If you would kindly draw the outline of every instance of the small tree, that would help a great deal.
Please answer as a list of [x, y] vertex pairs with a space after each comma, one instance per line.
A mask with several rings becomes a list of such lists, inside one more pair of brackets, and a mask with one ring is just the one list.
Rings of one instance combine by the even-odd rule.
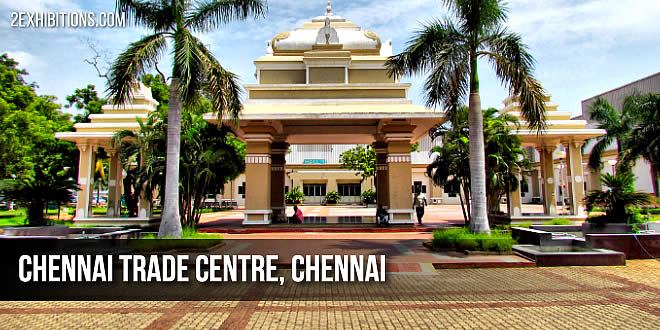
[[286, 203], [289, 204], [298, 204], [302, 203], [305, 199], [304, 195], [302, 191], [300, 191], [299, 187], [293, 187], [290, 191], [286, 193]]
[[627, 172], [621, 172], [614, 175], [608, 174], [604, 174], [601, 179], [602, 184], [609, 188], [603, 191], [599, 190], [590, 191], [585, 198], [587, 209], [590, 210], [595, 206], [602, 207], [606, 212], [605, 216], [590, 219], [591, 222], [612, 223], [630, 222], [634, 221], [630, 207], [636, 207], [646, 205], [651, 203], [651, 195], [644, 193], [639, 193], [634, 191], [634, 174]]
[[376, 155], [375, 151], [371, 146], [367, 145], [368, 146], [358, 146], [342, 153], [340, 157], [340, 168], [350, 169], [359, 172], [355, 174], [361, 176], [361, 180], [362, 182], [367, 179], [374, 176], [376, 171]]

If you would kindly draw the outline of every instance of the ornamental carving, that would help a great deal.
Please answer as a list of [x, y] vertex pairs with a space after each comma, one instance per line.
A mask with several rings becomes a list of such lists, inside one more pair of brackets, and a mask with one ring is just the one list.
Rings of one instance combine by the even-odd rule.
[[287, 39], [290, 35], [291, 34], [290, 31], [285, 31], [278, 33], [272, 40], [272, 47], [274, 51], [276, 48], [276, 41]]
[[380, 49], [381, 47], [381, 40], [378, 35], [374, 32], [369, 30], [365, 30], [364, 33], [364, 35], [368, 38], [377, 42], [377, 49]]

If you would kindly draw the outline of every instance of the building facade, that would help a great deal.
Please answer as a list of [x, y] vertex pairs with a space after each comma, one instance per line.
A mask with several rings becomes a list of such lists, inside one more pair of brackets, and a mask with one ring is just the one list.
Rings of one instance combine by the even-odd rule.
[[[619, 112], [621, 111], [625, 98], [636, 93], [639, 94], [646, 94], [653, 93], [660, 94], [660, 72], [654, 74], [613, 89], [582, 101], [582, 114], [579, 118], [588, 121], [587, 127], [594, 128], [598, 126], [598, 122], [590, 118], [589, 113], [590, 108], [597, 98], [603, 98]], [[607, 173], [612, 174], [615, 170], [615, 166], [618, 152], [616, 144], [611, 144], [603, 154], [603, 167], [598, 171], [589, 168], [593, 180], [589, 180], [588, 190], [601, 190], [600, 173]], [[653, 182], [650, 163], [643, 159], [638, 159], [632, 170], [637, 179], [635, 182], [635, 189], [641, 192], [654, 193]], [[585, 148], [585, 153], [589, 154], [594, 144], [590, 142]]]
[[[425, 171], [433, 156], [429, 152], [437, 142], [428, 137], [429, 129], [446, 121], [445, 112], [414, 105], [407, 95], [411, 84], [402, 83], [390, 75], [385, 65], [392, 52], [392, 41], [382, 41], [378, 35], [334, 14], [329, 4], [325, 13], [292, 30], [279, 32], [267, 44], [266, 54], [255, 60], [257, 83], [245, 86], [247, 95], [239, 124], [234, 129], [238, 137], [246, 142], [246, 172], [225, 186], [222, 198], [236, 200], [244, 209], [244, 225], [268, 224], [285, 216], [285, 192], [295, 186], [304, 192], [308, 203], [320, 203], [326, 192], [336, 191], [343, 195], [341, 203], [360, 203], [360, 194], [369, 188], [377, 191], [377, 202], [389, 210], [391, 223], [413, 224], [412, 195], [415, 187], [426, 193], [430, 203], [459, 204], [459, 192], [434, 186]], [[542, 217], [551, 218], [557, 216], [558, 198], [569, 200], [571, 206], [569, 216], [586, 218], [582, 201], [585, 191], [581, 148], [585, 140], [604, 134], [602, 130], [587, 128], [585, 120], [571, 120], [570, 113], [560, 110], [549, 94], [545, 98], [547, 129], [542, 132], [527, 129], [526, 122], [520, 120], [520, 127], [512, 127], [537, 163], [536, 169], [520, 174], [524, 184], [518, 190], [510, 192], [510, 214], [512, 218], [523, 218], [521, 203], [535, 201], [544, 205]], [[137, 129], [136, 119], [140, 120], [156, 108], [148, 89], [138, 84], [133, 103], [121, 108], [106, 106], [103, 114], [90, 116], [92, 123], [75, 125], [76, 132], [58, 133], [56, 137], [76, 142], [81, 150], [79, 181], [83, 189], [79, 193], [76, 221], [109, 222], [118, 215], [109, 211], [106, 216], [91, 217], [90, 188], [93, 177], [89, 164], [92, 150], [99, 147], [110, 148], [109, 142], [114, 130]], [[371, 145], [376, 152], [376, 172], [372, 178], [361, 180], [360, 174], [339, 167], [340, 153], [358, 145]], [[520, 118], [520, 103], [515, 95], [504, 100], [504, 107], [500, 112]], [[118, 205], [117, 191], [108, 195], [109, 204]], [[203, 116], [207, 121], [217, 124], [217, 114], [210, 113]], [[411, 144], [418, 142], [420, 150], [411, 152]], [[117, 170], [111, 162], [111, 172]], [[150, 218], [149, 209], [143, 214]]]

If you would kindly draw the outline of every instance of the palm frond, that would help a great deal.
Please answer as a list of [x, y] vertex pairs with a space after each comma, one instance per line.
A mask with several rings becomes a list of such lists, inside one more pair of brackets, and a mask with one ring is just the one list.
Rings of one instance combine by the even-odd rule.
[[606, 135], [598, 138], [598, 142], [594, 145], [590, 153], [589, 159], [588, 163], [590, 168], [597, 170], [601, 168], [602, 164], [602, 155], [605, 151], [613, 142], [613, 137]]
[[443, 54], [463, 45], [466, 40], [465, 36], [460, 33], [452, 22], [448, 20], [434, 20], [422, 26], [408, 42], [407, 47], [402, 53], [389, 58], [386, 65], [391, 76], [422, 74], [433, 69], [437, 64], [438, 58], [443, 56]]
[[415, 37], [409, 41], [406, 50], [400, 54], [389, 58], [387, 64], [390, 76], [422, 74], [431, 71], [425, 82], [426, 98], [426, 104], [430, 107], [443, 106], [448, 113], [452, 114], [463, 104], [469, 88], [469, 54], [466, 44], [466, 39], [449, 20], [442, 21], [436, 20], [424, 26], [417, 32]]
[[465, 33], [471, 33], [479, 34], [483, 31], [493, 27], [497, 26], [506, 21], [508, 10], [505, 6], [503, 1], [499, 0], [443, 0], [444, 5], [450, 9], [461, 22], [461, 30]]
[[522, 117], [527, 121], [530, 129], [536, 129], [539, 133], [547, 127], [545, 120], [545, 92], [540, 83], [532, 75], [535, 65], [533, 57], [522, 42], [520, 35], [509, 32], [506, 28], [495, 30], [483, 38], [483, 42], [487, 49], [478, 54], [486, 57], [493, 66], [498, 77], [504, 85], [508, 87], [512, 95], [518, 95], [520, 99]]
[[200, 92], [202, 87], [205, 67], [202, 59], [202, 55], [198, 46], [202, 43], [187, 30], [183, 29], [176, 31], [174, 38], [174, 55], [173, 74], [177, 81], [177, 88], [182, 101], [185, 107], [192, 107], [199, 102], [201, 96]]
[[130, 17], [135, 25], [141, 26], [159, 32], [163, 31], [174, 23], [172, 12], [171, 1], [151, 1], [129, 0], [116, 0], [116, 12], [120, 13], [124, 13]]
[[232, 122], [237, 123], [242, 109], [241, 97], [243, 92], [237, 76], [231, 72], [224, 69], [207, 48], [203, 44], [199, 43], [198, 48], [206, 67], [206, 79], [204, 83], [204, 90], [206, 95], [210, 100], [214, 111], [217, 115], [218, 122], [221, 123], [225, 114], [228, 115]]
[[207, 32], [221, 25], [233, 20], [243, 20], [250, 16], [257, 18], [263, 17], [267, 9], [267, 5], [262, 0], [209, 0], [200, 3], [194, 8], [192, 13], [186, 19], [185, 26], [194, 31]]
[[144, 37], [138, 41], [130, 44], [128, 48], [122, 53], [118, 57], [112, 65], [109, 77], [109, 85], [108, 90], [113, 103], [116, 105], [125, 103], [130, 98], [132, 91], [132, 84], [134, 84], [138, 77], [146, 72], [156, 64], [162, 51], [166, 48], [166, 37], [162, 32]]
[[590, 119], [597, 121], [601, 125], [605, 125], [607, 130], [607, 126], [611, 127], [615, 126], [615, 123], [618, 122], [616, 110], [614, 108], [608, 101], [601, 97], [598, 97], [594, 102], [588, 109]]

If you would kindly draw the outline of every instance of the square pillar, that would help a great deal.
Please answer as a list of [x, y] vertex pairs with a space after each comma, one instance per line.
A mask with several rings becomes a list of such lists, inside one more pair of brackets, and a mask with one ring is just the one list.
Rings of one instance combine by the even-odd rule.
[[262, 225], [271, 223], [271, 216], [272, 212], [271, 205], [271, 151], [272, 135], [268, 133], [250, 133], [246, 135], [246, 147], [245, 192], [246, 198], [243, 225], [250, 225], [255, 224]]
[[90, 218], [92, 215], [92, 210], [91, 203], [92, 199], [95, 157], [95, 151], [96, 147], [88, 144], [77, 144], [80, 153], [79, 160], [79, 170], [78, 179], [79, 189], [77, 193], [77, 197], [75, 219], [81, 219]]
[[285, 167], [286, 163], [286, 154], [288, 150], [288, 144], [283, 142], [279, 143], [273, 143], [271, 150], [271, 187], [270, 192], [272, 215], [272, 222], [281, 221], [279, 222], [286, 221], [286, 202], [285, 197], [286, 175]]
[[395, 224], [414, 224], [415, 222], [412, 204], [413, 196], [411, 189], [412, 185], [412, 173], [410, 149], [410, 141], [412, 134], [408, 133], [388, 133], [385, 138], [387, 143], [387, 150], [388, 154], [387, 158], [388, 188], [388, 202], [390, 218], [390, 223]]
[[540, 148], [539, 148], [541, 168], [542, 187], [544, 211], [545, 215], [555, 216], [559, 213], [557, 211], [556, 186], [556, 181], [554, 173], [554, 169], [553, 154], [556, 146], [545, 146]]
[[109, 217], [120, 217], [121, 203], [121, 197], [122, 169], [119, 150], [114, 149], [109, 149], [107, 150], [110, 155], [108, 185], [108, 192], [107, 211], [106, 215]]
[[515, 169], [513, 174], [517, 179], [519, 183], [516, 189], [509, 191], [509, 197], [507, 201], [508, 206], [507, 207], [508, 213], [510, 217], [518, 217], [522, 216], [522, 204], [521, 189], [520, 180], [521, 182], [520, 169]]
[[586, 210], [584, 204], [585, 193], [584, 184], [584, 177], [582, 163], [582, 142], [578, 141], [574, 141], [567, 144], [566, 147], [568, 178], [568, 187], [571, 204], [571, 215], [587, 216]]
[[387, 144], [383, 142], [379, 143], [375, 143], [373, 147], [376, 153], [376, 176], [375, 180], [377, 197], [377, 203], [385, 208], [389, 208], [389, 198], [388, 189], [389, 191], [388, 178]]

